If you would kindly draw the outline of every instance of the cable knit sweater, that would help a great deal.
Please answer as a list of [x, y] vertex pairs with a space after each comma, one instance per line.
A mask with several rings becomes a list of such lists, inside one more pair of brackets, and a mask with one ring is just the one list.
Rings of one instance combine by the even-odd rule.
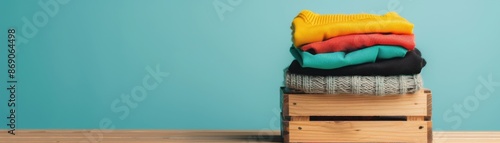
[[383, 95], [405, 94], [410, 93], [414, 93], [419, 90], [423, 87], [423, 82], [420, 74], [412, 75], [383, 76], [312, 76], [306, 75], [292, 74], [286, 71], [285, 80], [286, 87], [294, 90], [298, 90], [307, 93], [330, 94], [360, 94]]

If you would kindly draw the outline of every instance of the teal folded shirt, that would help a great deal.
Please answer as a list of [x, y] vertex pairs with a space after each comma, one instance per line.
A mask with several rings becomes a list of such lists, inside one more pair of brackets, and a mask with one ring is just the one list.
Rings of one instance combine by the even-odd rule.
[[304, 67], [314, 68], [321, 69], [334, 69], [351, 65], [354, 65], [366, 63], [372, 63], [379, 59], [388, 59], [400, 57], [404, 57], [408, 51], [405, 48], [398, 46], [378, 45], [361, 49], [346, 53], [347, 52], [336, 52], [328, 53], [312, 54], [306, 51], [301, 50], [292, 46], [290, 50], [291, 53], [298, 62]]

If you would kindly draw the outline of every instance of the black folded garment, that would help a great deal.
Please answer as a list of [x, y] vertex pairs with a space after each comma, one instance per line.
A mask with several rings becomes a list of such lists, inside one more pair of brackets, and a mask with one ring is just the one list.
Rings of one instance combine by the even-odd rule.
[[323, 69], [307, 68], [301, 67], [300, 63], [294, 60], [288, 68], [288, 72], [295, 74], [311, 75], [318, 76], [349, 76], [353, 75], [366, 76], [374, 76], [378, 75], [382, 76], [401, 75], [410, 75], [419, 74], [422, 68], [426, 65], [426, 61], [421, 56], [419, 49], [415, 49], [410, 51], [402, 58], [397, 58], [382, 60], [378, 60], [373, 63], [368, 63], [357, 65], [353, 65], [339, 68], [335, 69]]

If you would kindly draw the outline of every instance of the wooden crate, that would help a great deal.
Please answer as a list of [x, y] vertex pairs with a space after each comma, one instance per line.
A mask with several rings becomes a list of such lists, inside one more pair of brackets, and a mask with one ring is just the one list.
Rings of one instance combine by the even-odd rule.
[[401, 142], [432, 143], [432, 123], [431, 119], [432, 103], [432, 96], [430, 90], [422, 90], [412, 94], [383, 96], [338, 94], [334, 95], [322, 94], [311, 94], [291, 93], [282, 88], [281, 100], [282, 112], [282, 136], [285, 142]]

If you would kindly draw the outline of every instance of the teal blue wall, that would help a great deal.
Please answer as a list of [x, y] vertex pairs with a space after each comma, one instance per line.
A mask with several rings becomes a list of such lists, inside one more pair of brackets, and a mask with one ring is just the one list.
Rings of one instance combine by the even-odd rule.
[[[293, 60], [287, 49], [291, 46], [290, 25], [295, 15], [303, 9], [309, 9], [321, 13], [354, 13], [367, 12], [380, 14], [390, 10], [396, 11], [415, 24], [416, 43], [428, 61], [428, 66], [423, 70], [424, 84], [433, 91], [433, 117], [435, 130], [499, 130], [500, 88], [499, 44], [500, 34], [499, 1], [490, 0], [478, 1], [388, 0], [366, 1], [357, 0], [343, 1], [322, 0], [318, 1], [262, 0], [192, 0], [150, 0], [146, 1], [130, 0], [59, 0], [58, 11], [46, 17], [47, 23], [43, 23], [44, 17], [38, 17], [37, 33], [22, 30], [24, 25], [33, 21], [33, 16], [47, 15], [46, 11], [37, 3], [58, 0], [5, 0], [0, 2], [0, 39], [0, 56], [4, 57], [0, 62], [0, 88], [0, 128], [6, 129], [7, 116], [6, 51], [7, 27], [17, 28], [18, 41], [17, 74], [19, 81], [17, 85], [17, 129], [98, 129], [101, 121], [109, 123], [117, 129], [220, 129], [261, 130], [278, 129], [279, 89], [283, 82], [282, 70]], [[121, 102], [121, 96], [130, 96], [133, 91], [142, 96], [141, 90], [147, 95], [129, 99], [134, 103], [126, 104]], [[230, 10], [222, 13], [220, 18], [213, 2]], [[157, 66], [163, 75], [154, 77], [148, 69], [155, 71]], [[453, 106], [465, 105], [462, 113]], [[143, 79], [156, 87], [144, 86]]]

